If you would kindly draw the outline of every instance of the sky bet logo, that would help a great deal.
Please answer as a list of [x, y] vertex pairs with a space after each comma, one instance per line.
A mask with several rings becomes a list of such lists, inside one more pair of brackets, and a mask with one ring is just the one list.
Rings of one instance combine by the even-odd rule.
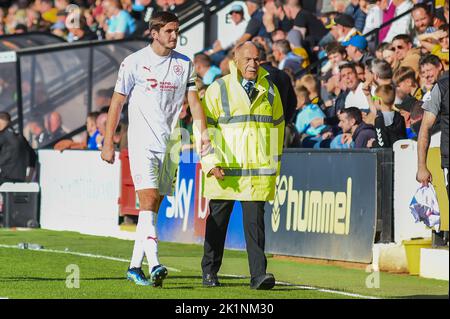
[[308, 232], [323, 233], [342, 235], [348, 235], [350, 228], [351, 196], [352, 196], [352, 178], [347, 178], [347, 192], [333, 192], [328, 191], [324, 192], [314, 190], [305, 192], [293, 189], [293, 176], [287, 177], [283, 175], [276, 178], [276, 189], [274, 201], [269, 201], [269, 205], [273, 205], [272, 214], [272, 231], [277, 232], [281, 223], [281, 208], [286, 204], [286, 231]]

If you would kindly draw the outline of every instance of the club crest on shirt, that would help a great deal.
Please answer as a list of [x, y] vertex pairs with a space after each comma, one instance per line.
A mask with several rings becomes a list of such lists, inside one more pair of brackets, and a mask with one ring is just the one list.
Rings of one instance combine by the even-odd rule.
[[183, 66], [179, 64], [175, 64], [173, 67], [173, 69], [174, 73], [178, 76], [181, 76], [184, 72]]

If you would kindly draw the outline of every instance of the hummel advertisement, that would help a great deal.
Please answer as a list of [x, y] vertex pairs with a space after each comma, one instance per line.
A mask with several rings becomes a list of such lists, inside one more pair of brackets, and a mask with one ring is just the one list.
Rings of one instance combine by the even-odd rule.
[[319, 151], [314, 153], [297, 150], [283, 154], [280, 176], [277, 177], [275, 199], [266, 205], [266, 251], [277, 254], [335, 260], [341, 260], [367, 263], [371, 262], [376, 223], [377, 178], [376, 174], [377, 156], [375, 152], [325, 152]]

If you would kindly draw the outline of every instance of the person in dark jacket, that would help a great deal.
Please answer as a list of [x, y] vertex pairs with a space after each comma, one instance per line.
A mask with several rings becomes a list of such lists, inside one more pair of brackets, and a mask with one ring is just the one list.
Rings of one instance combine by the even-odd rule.
[[376, 135], [375, 130], [373, 125], [367, 124], [362, 120], [362, 113], [360, 109], [355, 107], [350, 107], [342, 110], [339, 116], [340, 119], [339, 126], [342, 130], [345, 136], [351, 135], [351, 139], [353, 140], [354, 144], [354, 148], [367, 148], [368, 144], [371, 139], [375, 139]]
[[376, 138], [373, 142], [372, 147], [379, 148], [392, 148], [394, 143], [398, 140], [407, 138], [405, 121], [401, 114], [393, 110], [395, 99], [395, 90], [392, 85], [379, 85], [375, 91], [375, 95], [373, 98], [373, 102], [377, 110], [375, 121]]
[[296, 113], [297, 99], [291, 80], [288, 74], [284, 71], [274, 67], [271, 63], [267, 61], [267, 55], [263, 45], [254, 41], [254, 43], [259, 50], [260, 66], [266, 70], [269, 74], [268, 77], [275, 85], [278, 89], [282, 103], [284, 116], [286, 125], [285, 130], [285, 136], [284, 147], [289, 147], [296, 146], [297, 133], [294, 124], [294, 117]]
[[34, 167], [36, 160], [36, 155], [22, 135], [16, 134], [10, 125], [11, 121], [10, 115], [5, 112], [0, 112], [0, 184], [7, 182], [24, 182], [26, 178], [27, 168], [30, 167]]
[[260, 54], [260, 66], [264, 68], [269, 74], [268, 78], [275, 84], [279, 91], [281, 100], [282, 102], [285, 121], [287, 123], [293, 122], [293, 117], [295, 113], [297, 104], [297, 99], [291, 80], [289, 76], [285, 71], [275, 68], [271, 63], [267, 61], [267, 56], [266, 52], [262, 46], [257, 43], [256, 46], [258, 47]]

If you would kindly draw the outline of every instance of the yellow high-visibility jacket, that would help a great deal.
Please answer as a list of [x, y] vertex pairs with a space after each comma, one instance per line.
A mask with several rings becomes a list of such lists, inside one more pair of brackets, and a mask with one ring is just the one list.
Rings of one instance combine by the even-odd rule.
[[[258, 71], [252, 102], [241, 84], [241, 77], [234, 62], [230, 62], [230, 74], [219, 79], [209, 86], [202, 102], [207, 120], [209, 134], [214, 150], [201, 159], [203, 173], [203, 196], [210, 199], [236, 200], [243, 201], [263, 201], [274, 200], [275, 177], [279, 174], [284, 134], [284, 120], [282, 104], [277, 87], [267, 78], [268, 72], [260, 67]], [[216, 179], [213, 175], [207, 176], [208, 172], [217, 165], [223, 168], [226, 177], [221, 181]]]

